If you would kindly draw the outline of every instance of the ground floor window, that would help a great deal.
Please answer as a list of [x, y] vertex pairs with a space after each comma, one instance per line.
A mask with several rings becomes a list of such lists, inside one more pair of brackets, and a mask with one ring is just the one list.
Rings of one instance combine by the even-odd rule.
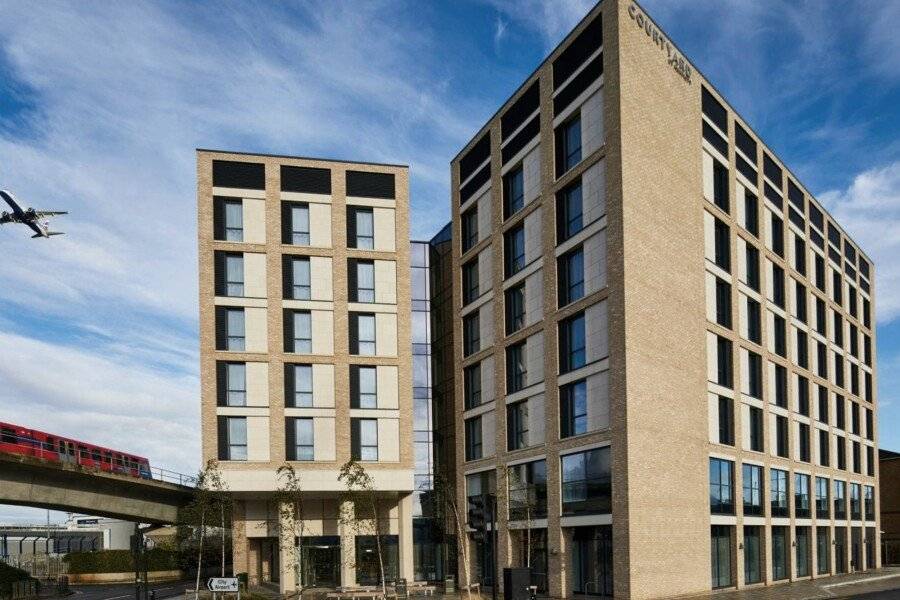
[[445, 542], [439, 528], [437, 519], [425, 517], [418, 517], [413, 519], [413, 540], [414, 576], [416, 581], [440, 581], [444, 575], [444, 556]]
[[863, 549], [862, 546], [862, 528], [858, 527], [853, 527], [851, 530], [851, 566], [854, 571], [863, 569], [862, 554]]
[[340, 569], [341, 557], [339, 536], [304, 536], [298, 539], [299, 553], [299, 569], [302, 586], [307, 587], [337, 587], [341, 585], [341, 574]]
[[612, 528], [608, 525], [603, 526], [574, 528], [573, 534], [572, 557], [572, 589], [575, 594], [586, 594], [604, 597], [612, 597], [613, 591], [613, 567]]
[[817, 574], [828, 574], [830, 571], [830, 550], [829, 527], [816, 527], [817, 562]]
[[356, 543], [356, 580], [361, 585], [381, 585], [378, 543], [380, 539], [381, 552], [384, 570], [384, 577], [386, 582], [394, 582], [399, 576], [399, 558], [398, 535], [381, 535], [378, 541], [374, 535], [357, 535], [355, 539]]
[[875, 528], [870, 527], [865, 529], [865, 543], [866, 565], [867, 570], [875, 568], [875, 551], [874, 553], [875, 545]]
[[744, 564], [745, 584], [752, 584], [762, 582], [763, 559], [762, 550], [762, 527], [758, 526], [744, 526]]
[[834, 547], [835, 573], [847, 573], [847, 565], [846, 561], [847, 557], [847, 530], [843, 527], [836, 527], [834, 531]]
[[547, 531], [544, 527], [539, 529], [533, 528], [529, 530], [513, 530], [514, 541], [518, 544], [519, 567], [529, 567], [531, 572], [531, 585], [537, 586], [538, 592], [544, 594], [547, 590], [548, 557], [547, 546]]
[[733, 526], [713, 525], [711, 528], [711, 543], [712, 587], [715, 589], [733, 585], [732, 572], [732, 534]]
[[484, 532], [483, 539], [475, 541], [475, 581], [484, 586], [489, 586], [493, 584], [493, 551], [492, 536], [489, 530]]
[[795, 527], [796, 577], [805, 577], [810, 575], [810, 532], [808, 527]]
[[788, 528], [785, 526], [772, 526], [772, 576], [773, 580], [778, 580], [785, 579], [789, 576], [788, 561]]

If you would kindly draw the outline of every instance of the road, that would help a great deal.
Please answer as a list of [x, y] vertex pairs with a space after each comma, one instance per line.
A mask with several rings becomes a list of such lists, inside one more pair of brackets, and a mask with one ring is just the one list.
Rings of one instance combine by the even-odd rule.
[[[133, 584], [110, 584], [106, 585], [74, 585], [70, 588], [75, 594], [69, 597], [73, 600], [127, 600], [135, 597], [135, 589]], [[184, 580], [176, 582], [162, 582], [149, 585], [150, 589], [155, 591], [157, 600], [174, 596], [182, 595], [186, 587], [193, 587], [194, 580]]]

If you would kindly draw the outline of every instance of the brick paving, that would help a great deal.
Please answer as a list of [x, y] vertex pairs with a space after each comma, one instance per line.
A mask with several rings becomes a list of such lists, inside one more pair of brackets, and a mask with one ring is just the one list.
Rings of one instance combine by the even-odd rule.
[[900, 567], [889, 567], [860, 574], [844, 575], [754, 588], [737, 591], [716, 591], [701, 595], [679, 598], [679, 600], [811, 600], [823, 598], [856, 598], [861, 595], [876, 592], [894, 591], [896, 595], [888, 595], [883, 597], [900, 599]]

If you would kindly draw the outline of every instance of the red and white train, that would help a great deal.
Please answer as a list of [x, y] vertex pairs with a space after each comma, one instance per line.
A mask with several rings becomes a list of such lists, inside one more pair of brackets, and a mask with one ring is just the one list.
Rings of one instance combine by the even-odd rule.
[[119, 451], [7, 423], [0, 422], [0, 452], [34, 457], [55, 462], [74, 464], [103, 471], [128, 475], [148, 479], [152, 478], [148, 459]]

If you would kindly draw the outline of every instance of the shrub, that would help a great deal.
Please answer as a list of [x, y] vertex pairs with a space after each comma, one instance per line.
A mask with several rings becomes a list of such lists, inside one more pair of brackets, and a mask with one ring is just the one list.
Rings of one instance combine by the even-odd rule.
[[[107, 550], [92, 552], [78, 552], [67, 554], [63, 559], [68, 565], [68, 572], [74, 574], [117, 573], [134, 572], [135, 568], [132, 554], [130, 550]], [[147, 571], [160, 571], [175, 570], [179, 568], [178, 552], [156, 548], [147, 551]]]
[[10, 566], [0, 561], [0, 598], [5, 598], [10, 596], [12, 592], [12, 584], [16, 582], [32, 579], [26, 571]]

